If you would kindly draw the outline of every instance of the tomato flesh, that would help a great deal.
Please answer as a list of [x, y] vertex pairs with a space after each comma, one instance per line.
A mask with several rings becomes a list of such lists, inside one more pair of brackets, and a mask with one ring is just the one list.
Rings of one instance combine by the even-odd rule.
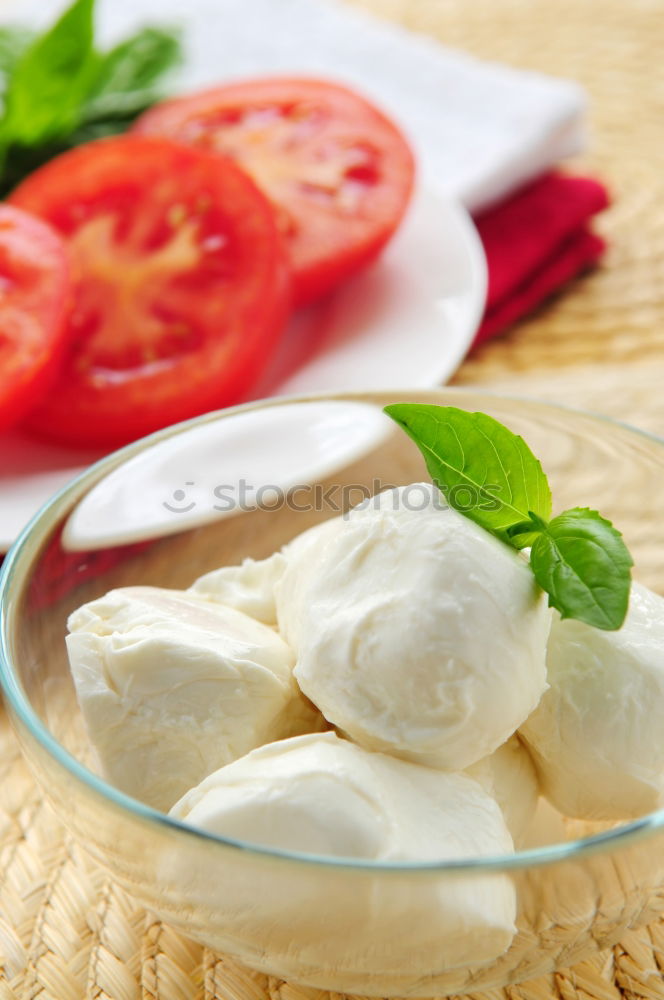
[[270, 204], [244, 173], [228, 160], [161, 139], [125, 136], [92, 142], [60, 156], [30, 176], [13, 193], [11, 201], [47, 219], [66, 239], [74, 273], [74, 302], [69, 318], [71, 346], [58, 386], [45, 403], [31, 417], [29, 426], [48, 436], [73, 443], [115, 445], [183, 419], [239, 401], [269, 361], [290, 308], [289, 264]]
[[277, 208], [280, 228], [287, 241], [294, 274], [294, 297], [298, 305], [310, 302], [333, 290], [339, 283], [375, 258], [395, 231], [407, 205], [413, 184], [414, 160], [407, 143], [394, 124], [360, 95], [330, 82], [310, 79], [263, 78], [229, 85], [163, 103], [147, 111], [133, 127], [139, 134], [167, 136], [185, 144], [233, 157], [253, 178]]
[[55, 231], [39, 219], [17, 208], [0, 204], [0, 430], [6, 429], [19, 421], [29, 410], [37, 405], [57, 374], [66, 335], [66, 317], [70, 291], [69, 265], [64, 243]]

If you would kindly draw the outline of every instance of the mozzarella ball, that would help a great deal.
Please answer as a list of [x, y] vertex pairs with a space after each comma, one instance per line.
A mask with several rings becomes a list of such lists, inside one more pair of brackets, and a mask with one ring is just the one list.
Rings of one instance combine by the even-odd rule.
[[276, 632], [234, 609], [207, 602], [188, 593], [147, 587], [117, 589], [77, 610], [70, 617], [67, 645], [73, 680], [91, 744], [95, 748], [103, 776], [122, 791], [165, 811], [189, 788], [211, 772], [265, 742], [320, 727], [319, 718], [300, 693], [292, 677], [293, 653]]
[[452, 771], [460, 771], [496, 750], [533, 711], [546, 687], [545, 653], [551, 615], [525, 558], [456, 511], [446, 507], [437, 488], [423, 483], [383, 492], [346, 515], [309, 532], [300, 544], [292, 542], [283, 574], [275, 588], [279, 628], [298, 656], [294, 675], [306, 695], [317, 705], [326, 718], [361, 745]]
[[197, 579], [188, 590], [196, 595], [234, 608], [267, 625], [276, 626], [276, 612], [273, 588], [285, 569], [285, 558], [280, 551], [266, 559], [262, 560], [245, 559], [240, 565], [224, 566]]
[[[209, 776], [172, 807], [171, 816], [206, 831], [261, 846], [331, 858], [386, 862], [445, 861], [514, 853], [512, 841], [497, 803], [469, 776], [442, 772], [365, 750], [331, 733], [307, 735], [262, 747]], [[493, 960], [507, 949], [515, 933], [516, 897], [512, 881], [505, 875], [445, 878], [443, 885], [430, 871], [419, 877], [336, 870], [315, 872], [323, 898], [311, 891], [311, 873], [263, 865], [260, 885], [246, 884], [246, 877], [218, 883], [225, 902], [236, 901], [244, 936], [254, 935], [267, 947], [281, 949], [296, 941], [299, 955], [316, 956], [320, 974], [334, 962], [350, 968], [371, 970], [379, 960], [381, 973], [477, 966]], [[320, 927], [321, 906], [324, 912], [324, 934]]]
[[468, 768], [466, 773], [480, 783], [490, 795], [495, 798], [502, 811], [508, 828], [516, 845], [521, 846], [534, 818], [538, 803], [539, 793], [539, 785], [536, 770], [529, 753], [516, 734], [490, 755]]
[[539, 705], [520, 730], [534, 756], [544, 794], [563, 815], [585, 819], [604, 820], [637, 818], [664, 805], [664, 598], [634, 582], [626, 621], [618, 631], [603, 631], [575, 620], [554, 617], [548, 649], [547, 663], [549, 688]]
[[538, 800], [536, 809], [531, 822], [523, 837], [519, 847], [524, 850], [528, 850], [563, 842], [569, 839], [577, 839], [569, 837], [565, 819], [559, 811], [555, 809], [545, 797], [541, 796]]

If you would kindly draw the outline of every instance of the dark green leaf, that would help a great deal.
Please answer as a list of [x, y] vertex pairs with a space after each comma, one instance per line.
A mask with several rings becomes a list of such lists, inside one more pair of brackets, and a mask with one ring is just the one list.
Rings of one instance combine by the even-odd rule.
[[133, 116], [127, 119], [119, 118], [83, 126], [61, 140], [35, 146], [12, 145], [6, 153], [0, 179], [0, 199], [5, 197], [29, 174], [55, 157], [75, 146], [98, 139], [122, 133], [128, 129], [134, 119]]
[[53, 142], [45, 145], [33, 146], [25, 146], [15, 145], [4, 151], [4, 157], [0, 174], [0, 198], [5, 198], [21, 180], [46, 162], [67, 149], [66, 144]]
[[6, 96], [6, 112], [2, 122], [0, 134], [5, 147], [13, 143], [28, 146], [56, 140], [70, 132], [79, 123], [81, 103], [89, 91], [97, 70], [97, 57], [93, 49], [93, 12], [94, 0], [76, 0], [72, 5], [47, 32], [34, 40], [23, 53], [14, 66]]
[[530, 563], [539, 584], [549, 595], [549, 604], [557, 609], [563, 618], [574, 618], [603, 630], [614, 630], [621, 627], [627, 611], [631, 583], [630, 574], [632, 559], [619, 532], [595, 511], [584, 508], [573, 508], [551, 520], [545, 533], [541, 533], [532, 544]]
[[530, 520], [530, 511], [545, 520], [551, 514], [551, 497], [548, 483], [540, 464], [522, 438], [486, 414], [469, 412], [453, 407], [443, 407], [426, 404], [404, 403], [385, 406], [385, 412], [400, 425], [419, 447], [433, 480], [445, 495], [449, 504], [486, 529], [504, 540], [509, 541], [507, 529], [517, 523]]

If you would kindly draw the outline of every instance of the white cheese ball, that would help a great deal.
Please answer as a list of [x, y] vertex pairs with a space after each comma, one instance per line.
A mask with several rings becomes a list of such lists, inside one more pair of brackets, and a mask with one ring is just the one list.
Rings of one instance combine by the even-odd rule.
[[299, 545], [293, 542], [287, 551], [287, 567], [275, 587], [279, 628], [298, 656], [294, 675], [304, 692], [332, 722], [361, 745], [457, 772], [497, 750], [533, 711], [546, 687], [545, 653], [551, 615], [525, 558], [456, 511], [446, 507], [437, 488], [424, 483], [383, 492], [365, 504], [313, 531]]
[[[497, 803], [469, 776], [438, 771], [365, 750], [331, 733], [303, 736], [265, 746], [212, 774], [175, 804], [170, 815], [207, 831], [267, 847], [322, 856], [390, 862], [434, 861], [513, 854], [512, 841]], [[320, 975], [334, 963], [369, 972], [376, 964], [382, 973], [483, 965], [506, 951], [515, 933], [516, 895], [510, 878], [496, 874], [442, 879], [429, 872], [422, 877], [331, 870], [331, 875], [305, 868], [302, 872], [262, 865], [259, 885], [246, 885], [246, 878], [218, 882], [225, 905], [235, 903], [244, 938], [253, 934], [269, 950], [297, 946], [298, 954], [318, 965]], [[320, 892], [311, 892], [314, 878]], [[324, 915], [324, 934], [321, 930], [321, 907]]]
[[664, 805], [664, 598], [635, 582], [631, 590], [629, 609], [624, 625], [618, 631], [603, 631], [575, 620], [553, 619], [547, 658], [549, 688], [538, 707], [521, 728], [538, 768], [543, 792], [560, 812], [571, 817], [600, 820], [637, 818]]
[[185, 791], [213, 771], [263, 743], [320, 727], [317, 716], [302, 696], [292, 677], [293, 654], [284, 641], [272, 630], [236, 610], [204, 601], [188, 593], [149, 587], [132, 587], [110, 591], [106, 596], [81, 607], [70, 616], [67, 646], [74, 684], [90, 740], [96, 752], [103, 776], [119, 789], [159, 809], [167, 810]]
[[[558, 843], [577, 838], [568, 836], [565, 819], [559, 811], [555, 809], [545, 797], [540, 796], [533, 818], [519, 846], [522, 850], [529, 850]], [[584, 836], [588, 833], [580, 833], [579, 836]], [[541, 907], [541, 897], [539, 901]]]
[[534, 818], [538, 803], [539, 793], [538, 777], [531, 756], [516, 734], [490, 755], [468, 768], [466, 773], [480, 783], [490, 795], [495, 798], [502, 811], [508, 828], [517, 847], [521, 846]]
[[198, 578], [188, 590], [196, 595], [237, 609], [265, 624], [277, 627], [275, 588], [283, 576], [288, 558], [302, 546], [320, 539], [338, 519], [332, 519], [301, 533], [281, 550], [262, 560], [247, 558], [240, 564], [220, 567]]
[[245, 559], [240, 565], [224, 566], [197, 579], [189, 589], [192, 593], [205, 598], [237, 609], [263, 623], [272, 626], [276, 625], [276, 610], [274, 596], [274, 586], [283, 573], [286, 563], [284, 555], [279, 551], [266, 559], [261, 560]]

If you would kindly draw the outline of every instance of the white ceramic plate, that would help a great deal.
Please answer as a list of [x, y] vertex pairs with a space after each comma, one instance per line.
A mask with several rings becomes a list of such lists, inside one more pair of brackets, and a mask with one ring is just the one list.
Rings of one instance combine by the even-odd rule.
[[[301, 311], [291, 322], [277, 357], [253, 394], [254, 398], [329, 390], [423, 388], [442, 384], [452, 375], [467, 352], [482, 313], [486, 289], [486, 267], [482, 247], [469, 215], [460, 205], [423, 190], [417, 192], [405, 222], [379, 261], [322, 305]], [[53, 493], [103, 453], [65, 448], [36, 441], [18, 431], [0, 437], [0, 551], [6, 551], [26, 522]]]

